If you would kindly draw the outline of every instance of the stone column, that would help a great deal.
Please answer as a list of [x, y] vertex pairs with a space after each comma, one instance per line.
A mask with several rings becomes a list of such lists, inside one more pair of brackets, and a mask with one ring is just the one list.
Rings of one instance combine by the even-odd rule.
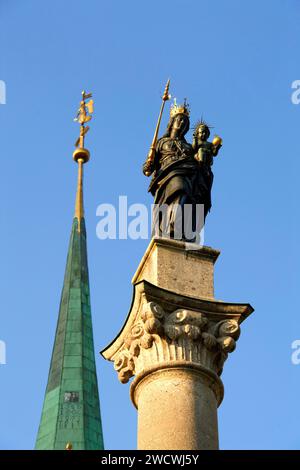
[[240, 324], [253, 310], [249, 304], [234, 304], [215, 300], [213, 284], [213, 268], [219, 252], [207, 247], [195, 249], [195, 245], [169, 239], [152, 239], [132, 281], [134, 286], [134, 297], [131, 308], [123, 329], [111, 345], [102, 352], [105, 358], [114, 362], [114, 367], [122, 383], [126, 383], [134, 376], [130, 391], [131, 399], [138, 412], [138, 448], [152, 450], [164, 449], [169, 450], [183, 449], [194, 450], [218, 449], [218, 433], [217, 408], [223, 399], [223, 385], [220, 378], [225, 360], [235, 348], [240, 332]]

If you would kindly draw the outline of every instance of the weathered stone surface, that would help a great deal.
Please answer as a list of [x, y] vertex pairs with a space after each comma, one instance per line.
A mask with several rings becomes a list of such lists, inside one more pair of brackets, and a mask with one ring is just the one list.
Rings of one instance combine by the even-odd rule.
[[162, 238], [153, 238], [148, 247], [132, 280], [133, 285], [142, 280], [148, 281], [160, 287], [185, 295], [202, 298], [214, 298], [214, 289], [213, 274], [214, 264], [218, 257], [220, 252], [209, 247], [198, 247], [193, 243], [186, 243], [182, 241]]
[[208, 450], [218, 448], [217, 409], [215, 395], [210, 387], [212, 379], [192, 368], [178, 366], [169, 368], [160, 369], [150, 374], [145, 374], [144, 378], [138, 382], [133, 394], [138, 404], [138, 448], [147, 450], [164, 449], [183, 450], [187, 449]]
[[124, 383], [128, 382], [129, 378], [140, 373], [154, 365], [184, 361], [201, 366], [220, 376], [223, 364], [227, 357], [228, 352], [232, 352], [235, 348], [235, 341], [239, 336], [240, 328], [237, 320], [229, 317], [218, 321], [200, 311], [179, 308], [172, 312], [168, 313], [156, 302], [143, 303], [141, 313], [124, 339], [124, 343], [122, 347], [114, 357], [114, 366], [119, 376], [120, 381]]
[[[130, 392], [132, 401], [138, 410], [138, 449], [188, 449], [193, 450], [218, 448], [217, 410], [223, 398], [223, 385], [220, 378], [225, 360], [234, 349], [240, 334], [240, 324], [253, 310], [249, 304], [228, 303], [215, 300], [213, 296], [213, 265], [219, 253], [211, 248], [203, 247], [200, 251], [187, 252], [185, 243], [181, 242], [152, 240], [133, 280], [134, 286], [134, 297], [131, 308], [123, 329], [111, 345], [102, 352], [105, 358], [114, 362], [114, 367], [122, 383], [126, 383], [134, 376]], [[185, 284], [186, 276], [190, 282]]]

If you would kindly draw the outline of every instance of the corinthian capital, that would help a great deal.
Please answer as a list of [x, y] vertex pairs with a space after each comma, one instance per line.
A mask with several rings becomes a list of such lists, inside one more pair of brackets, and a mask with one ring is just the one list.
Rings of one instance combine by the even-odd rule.
[[168, 314], [157, 302], [151, 301], [143, 305], [140, 316], [136, 320], [125, 338], [124, 343], [114, 358], [114, 366], [122, 383], [126, 383], [133, 376], [145, 370], [150, 364], [154, 366], [168, 362], [167, 364], [185, 361], [206, 368], [219, 375], [221, 374], [224, 362], [228, 354], [234, 350], [240, 333], [240, 328], [237, 320], [233, 319], [213, 320], [201, 311], [196, 311], [180, 308]]

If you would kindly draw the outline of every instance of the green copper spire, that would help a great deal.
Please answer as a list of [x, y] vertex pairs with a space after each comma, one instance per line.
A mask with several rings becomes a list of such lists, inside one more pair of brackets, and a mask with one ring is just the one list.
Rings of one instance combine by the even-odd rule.
[[71, 234], [58, 320], [47, 386], [39, 429], [35, 448], [42, 450], [65, 449], [69, 447], [75, 450], [82, 449], [103, 449], [103, 440], [99, 400], [94, 350], [90, 300], [85, 223], [83, 209], [83, 194], [82, 190], [83, 170], [83, 164], [88, 161], [89, 152], [80, 146], [74, 153], [74, 159], [78, 164], [78, 182], [75, 211]]

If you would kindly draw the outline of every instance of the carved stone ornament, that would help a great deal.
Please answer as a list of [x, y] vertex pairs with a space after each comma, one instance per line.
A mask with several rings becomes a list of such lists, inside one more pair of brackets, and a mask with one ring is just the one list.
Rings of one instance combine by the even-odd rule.
[[158, 303], [151, 301], [144, 304], [139, 317], [124, 340], [123, 346], [114, 359], [114, 367], [118, 374], [119, 380], [123, 383], [127, 383], [131, 377], [143, 371], [145, 368], [167, 362], [184, 361], [202, 366], [221, 376], [224, 363], [229, 353], [235, 349], [237, 340], [240, 334], [240, 328], [237, 320], [233, 319], [218, 320], [214, 321], [201, 312], [181, 308], [167, 314]]

